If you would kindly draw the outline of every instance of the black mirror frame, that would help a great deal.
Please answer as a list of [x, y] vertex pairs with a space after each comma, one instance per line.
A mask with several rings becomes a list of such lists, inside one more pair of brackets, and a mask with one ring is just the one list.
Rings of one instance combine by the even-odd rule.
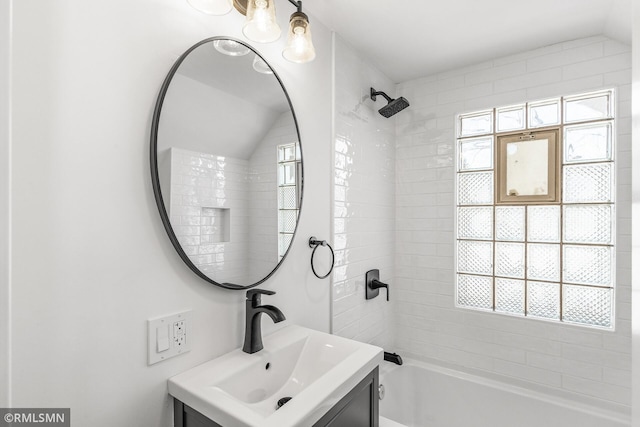
[[230, 283], [219, 283], [210, 278], [194, 265], [182, 248], [173, 230], [168, 214], [166, 210], [162, 193], [160, 186], [157, 156], [157, 142], [160, 119], [165, 96], [172, 80], [181, 64], [192, 51], [204, 44], [211, 43], [215, 40], [231, 40], [247, 47], [267, 64], [280, 85], [288, 102], [294, 122], [300, 150], [301, 165], [300, 204], [298, 217], [302, 211], [304, 190], [304, 165], [300, 135], [297, 118], [289, 95], [281, 79], [271, 65], [253, 47], [242, 41], [229, 37], [218, 36], [205, 39], [192, 46], [179, 57], [170, 70], [161, 87], [156, 103], [152, 121], [150, 141], [150, 166], [153, 191], [161, 219], [168, 236], [176, 251], [184, 263], [200, 278], [214, 285], [231, 290], [244, 290], [258, 286], [270, 278], [281, 265], [289, 253], [294, 242], [300, 219], [296, 223], [292, 239], [285, 253], [270, 273], [260, 280], [250, 285], [241, 285]]

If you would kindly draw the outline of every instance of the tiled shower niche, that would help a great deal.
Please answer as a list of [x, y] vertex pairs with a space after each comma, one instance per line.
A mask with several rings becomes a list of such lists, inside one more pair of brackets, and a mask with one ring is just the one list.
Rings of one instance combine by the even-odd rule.
[[200, 229], [201, 245], [230, 242], [230, 208], [223, 208], [201, 207], [200, 224]]

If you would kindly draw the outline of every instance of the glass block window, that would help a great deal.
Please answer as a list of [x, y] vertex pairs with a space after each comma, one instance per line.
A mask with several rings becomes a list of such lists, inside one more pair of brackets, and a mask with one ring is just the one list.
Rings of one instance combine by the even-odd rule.
[[[457, 214], [456, 306], [465, 308], [607, 329], [614, 329], [615, 259], [615, 126], [613, 89], [501, 107], [459, 115], [457, 119], [457, 164], [456, 182]], [[561, 197], [555, 202], [497, 203], [496, 190], [497, 139], [505, 135], [545, 130], [558, 128], [560, 137], [558, 160]]]
[[300, 149], [297, 143], [289, 143], [277, 146], [278, 172], [278, 250], [279, 259], [283, 257], [288, 249], [292, 240], [295, 230], [300, 207], [301, 182], [301, 162]]

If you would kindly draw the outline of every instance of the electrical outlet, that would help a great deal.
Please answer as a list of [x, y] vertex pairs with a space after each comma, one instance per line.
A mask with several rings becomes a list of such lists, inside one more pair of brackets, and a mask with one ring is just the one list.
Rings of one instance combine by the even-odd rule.
[[178, 350], [179, 354], [185, 347], [186, 349], [186, 334], [181, 334], [174, 337], [174, 345]]
[[181, 335], [186, 333], [185, 327], [185, 323], [184, 319], [173, 323], [174, 335], [175, 336]]
[[156, 318], [148, 320], [148, 364], [151, 365], [191, 350], [191, 341], [188, 337], [188, 332], [190, 328], [191, 311], [186, 311], [166, 316]]

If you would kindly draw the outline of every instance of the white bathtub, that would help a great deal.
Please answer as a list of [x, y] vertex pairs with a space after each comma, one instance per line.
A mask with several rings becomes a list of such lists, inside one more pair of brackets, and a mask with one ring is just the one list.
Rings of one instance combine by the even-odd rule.
[[380, 383], [385, 387], [385, 397], [380, 403], [380, 427], [395, 427], [399, 426], [416, 427], [630, 427], [630, 416], [610, 409], [601, 408], [509, 384], [413, 360], [406, 360], [401, 367], [384, 361], [380, 371]]

